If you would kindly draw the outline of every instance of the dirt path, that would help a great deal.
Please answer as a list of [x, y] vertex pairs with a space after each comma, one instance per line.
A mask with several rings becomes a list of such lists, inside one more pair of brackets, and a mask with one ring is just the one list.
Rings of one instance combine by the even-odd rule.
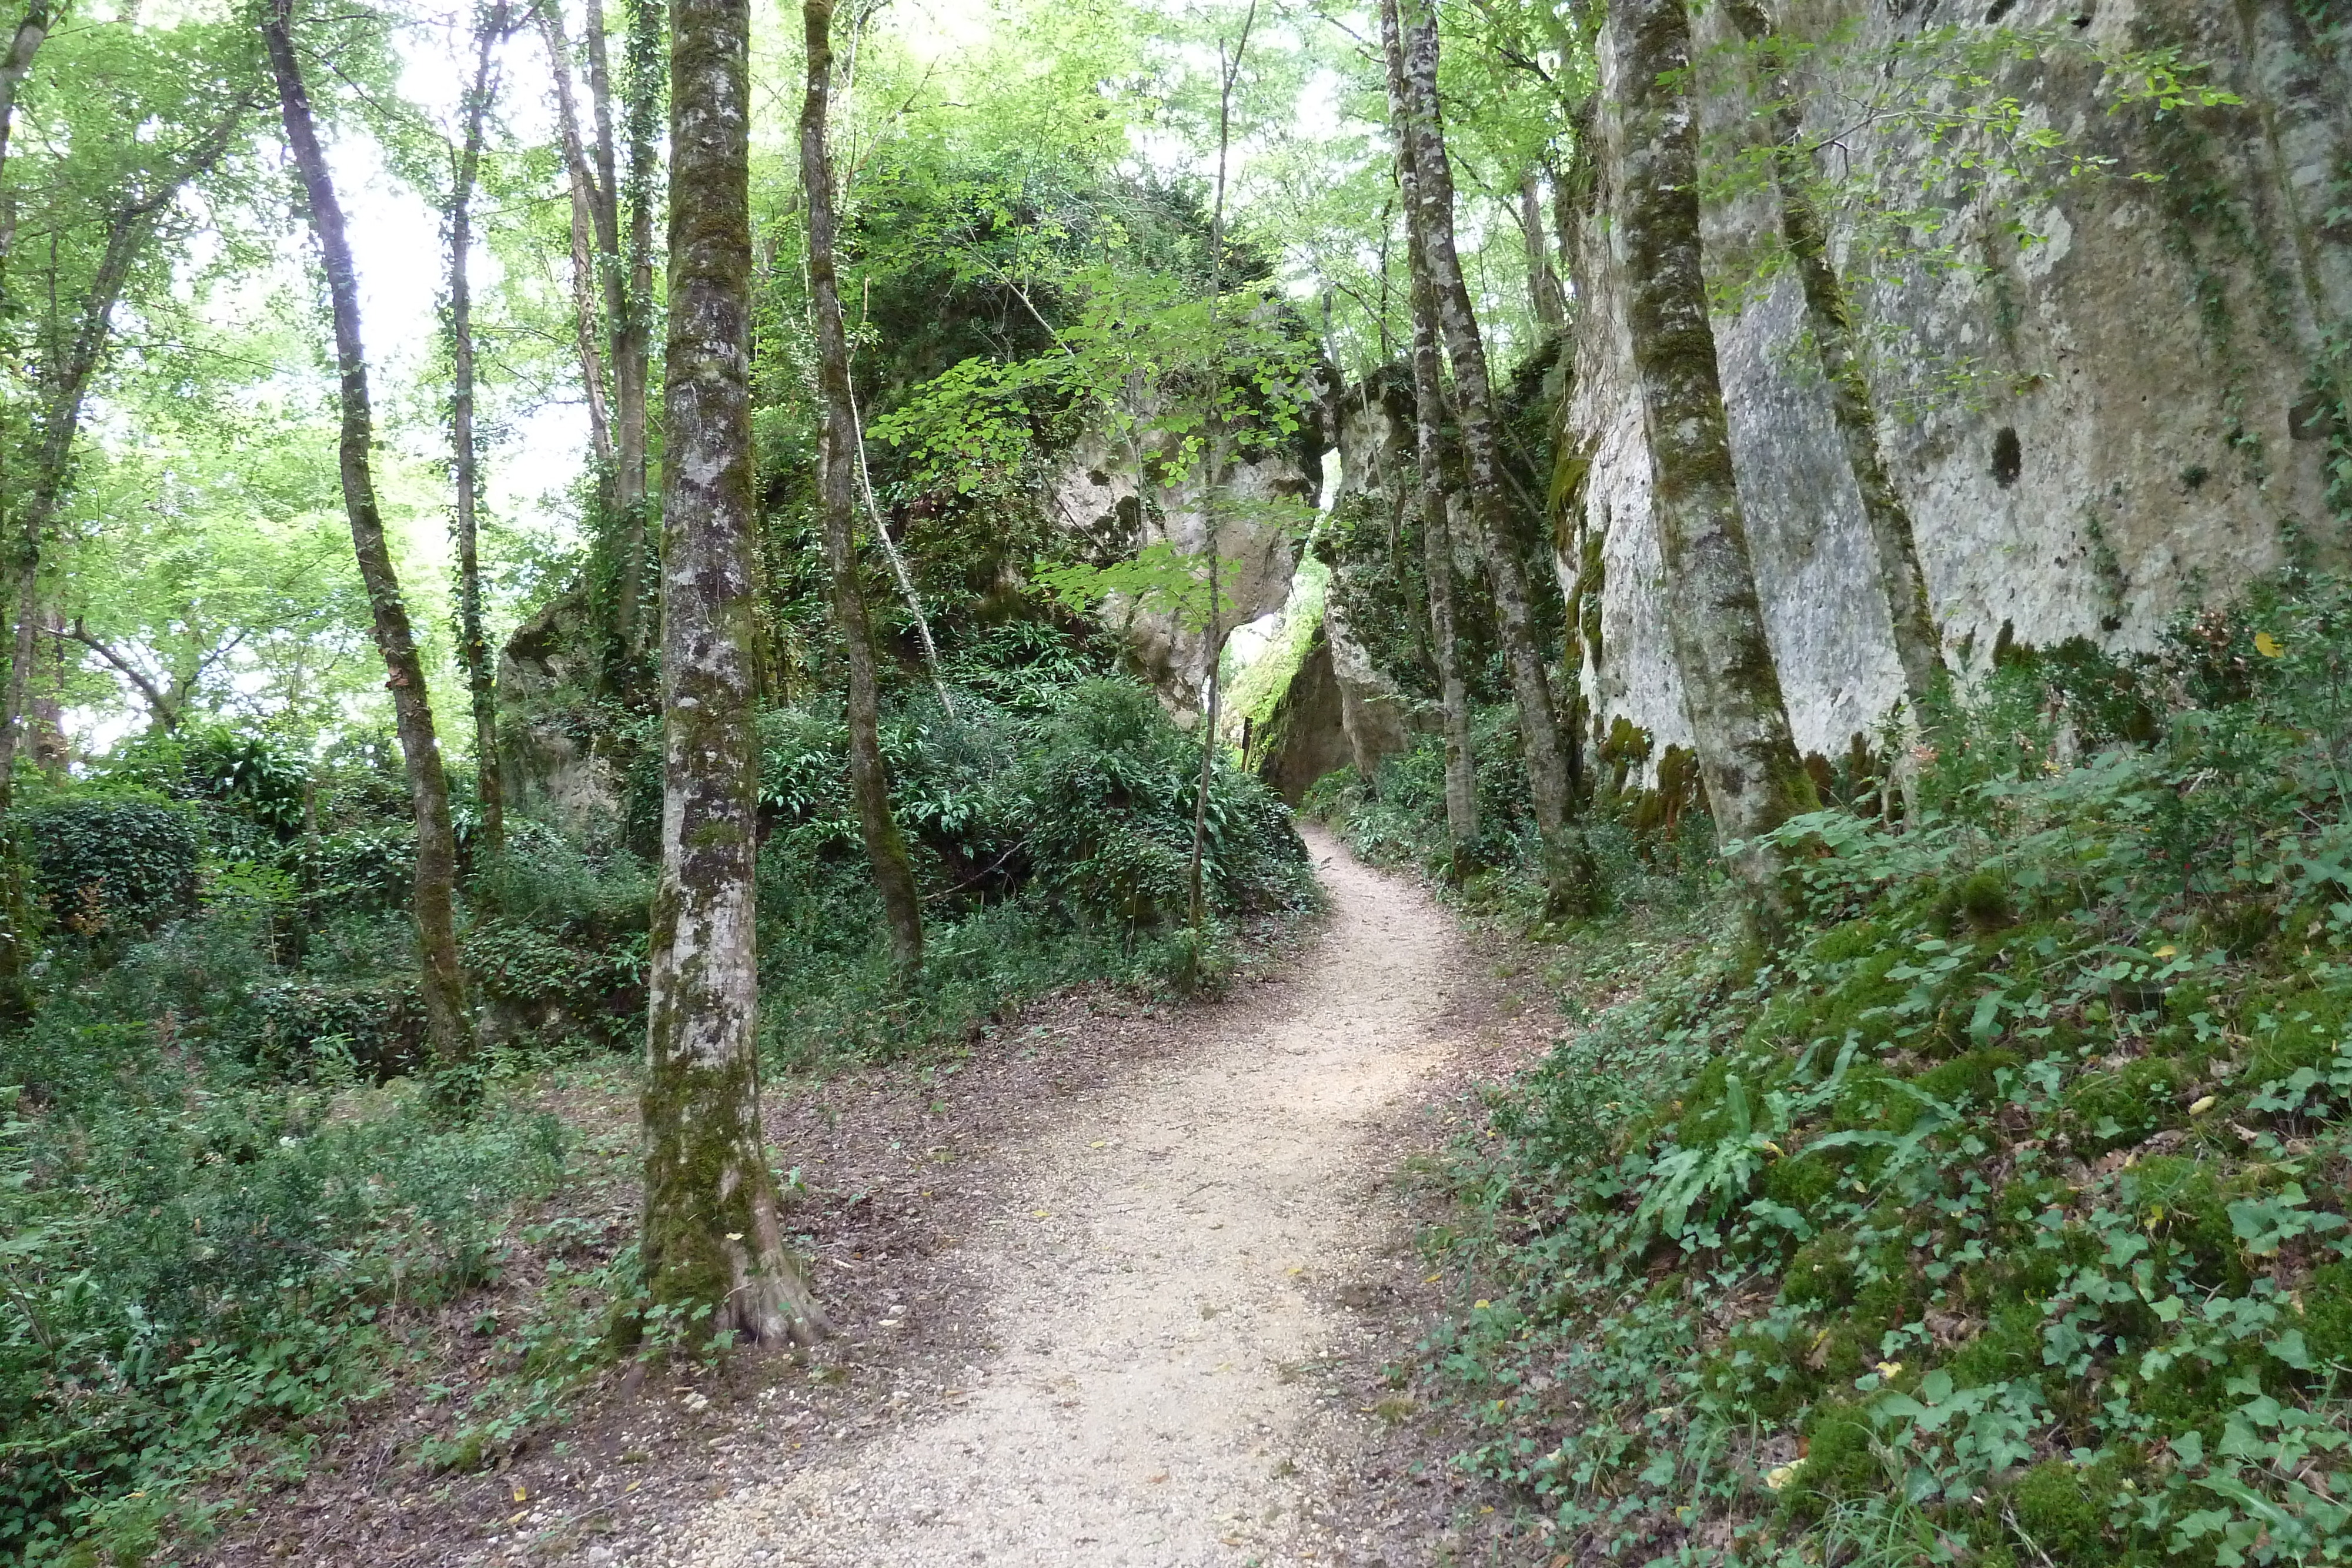
[[853, 1454], [716, 1500], [669, 1531], [669, 1561], [713, 1567], [917, 1568], [933, 1564], [1241, 1565], [1334, 1561], [1307, 1506], [1371, 1424], [1314, 1397], [1315, 1368], [1346, 1331], [1328, 1301], [1395, 1227], [1382, 1193], [1381, 1124], [1448, 1051], [1449, 1000], [1468, 973], [1452, 919], [1412, 887], [1364, 868], [1326, 836], [1308, 836], [1334, 906], [1330, 925], [1288, 977], [1241, 1007], [1220, 1009], [1192, 1054], [1155, 1063], [1066, 1108], [1056, 1128], [1020, 1153], [963, 1249], [998, 1354], [964, 1370], [963, 1387]]

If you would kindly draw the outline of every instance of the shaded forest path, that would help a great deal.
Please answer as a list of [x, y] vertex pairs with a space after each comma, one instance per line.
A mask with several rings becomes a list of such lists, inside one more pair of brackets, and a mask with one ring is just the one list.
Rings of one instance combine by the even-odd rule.
[[1307, 831], [1333, 908], [1328, 926], [1277, 979], [1236, 1006], [1201, 1010], [1198, 1044], [1141, 1068], [1074, 1104], [994, 1174], [981, 1228], [962, 1248], [996, 1354], [965, 1369], [965, 1386], [839, 1458], [742, 1489], [672, 1524], [666, 1559], [688, 1564], [923, 1568], [934, 1564], [1234, 1565], [1374, 1561], [1326, 1534], [1313, 1506], [1373, 1427], [1371, 1417], [1318, 1397], [1316, 1367], [1348, 1333], [1339, 1307], [1371, 1267], [1410, 1267], [1394, 1244], [1401, 1219], [1386, 1192], [1396, 1153], [1383, 1137], [1419, 1080], [1448, 1057], [1461, 988], [1476, 972], [1448, 914], [1407, 882], [1368, 870], [1327, 835]]

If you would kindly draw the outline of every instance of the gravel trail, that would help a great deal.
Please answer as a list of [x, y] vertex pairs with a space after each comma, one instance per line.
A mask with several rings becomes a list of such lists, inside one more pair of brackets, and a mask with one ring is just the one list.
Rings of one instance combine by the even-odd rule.
[[1309, 831], [1333, 917], [1289, 977], [1215, 1019], [1190, 1057], [1156, 1064], [1069, 1108], [1064, 1124], [1021, 1153], [978, 1232], [963, 1239], [997, 1354], [964, 1372], [962, 1389], [848, 1458], [714, 1500], [671, 1534], [676, 1560], [709, 1568], [909, 1568], [971, 1563], [1149, 1568], [1329, 1563], [1347, 1552], [1322, 1538], [1306, 1506], [1370, 1424], [1315, 1399], [1315, 1369], [1348, 1332], [1328, 1301], [1394, 1228], [1379, 1133], [1421, 1077], [1447, 1056], [1450, 1005], [1469, 964], [1448, 915], [1416, 888], [1363, 867], [1328, 837]]

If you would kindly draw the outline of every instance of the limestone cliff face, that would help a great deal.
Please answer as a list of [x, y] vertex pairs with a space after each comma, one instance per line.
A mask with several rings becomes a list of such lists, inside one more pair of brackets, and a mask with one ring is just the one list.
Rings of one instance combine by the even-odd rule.
[[1395, 559], [1414, 474], [1409, 389], [1379, 378], [1344, 391], [1336, 401], [1333, 428], [1340, 468], [1330, 507], [1335, 518], [1358, 511], [1387, 526], [1389, 549], [1376, 559], [1339, 552], [1327, 594], [1324, 627], [1348, 758], [1369, 779], [1381, 762], [1407, 749], [1415, 730], [1437, 727], [1432, 706], [1409, 696], [1399, 673], [1383, 666], [1376, 631], [1357, 625], [1360, 607], [1370, 608], [1375, 597], [1366, 574], [1410, 574], [1410, 565]]
[[[2022, 214], [2042, 243], [2019, 246], [1982, 202], [1947, 214], [1966, 266], [1867, 267], [1851, 294], [1875, 344], [1869, 372], [1882, 449], [1910, 516], [1947, 664], [1975, 674], [2003, 647], [2085, 638], [2112, 650], [2148, 646], [2174, 613], [2280, 565], [2297, 537], [2325, 558], [2341, 548], [2344, 521], [2330, 512], [2326, 470], [2335, 399], [2320, 392], [2323, 342], [2352, 317], [2352, 63], [2310, 29], [2294, 0], [1982, 0], [1874, 5], [1827, 0], [1785, 6], [1774, 23], [1802, 37], [1855, 27], [1864, 50], [1943, 26], [2056, 27], [2092, 46], [2140, 49], [2175, 45], [2244, 102], [2160, 116], [2147, 105], [2114, 109], [2114, 85], [2081, 50], [2003, 64], [1994, 90], [2032, 105], [2032, 120], [2115, 162], [2108, 172], [2039, 190]], [[1756, 275], [1745, 258], [1779, 221], [1770, 193], [1711, 200], [1705, 232], [1711, 269], [1739, 303], [1714, 321], [1754, 571], [1799, 747], [1831, 757], [1874, 730], [1902, 688], [1861, 497], [1841, 447], [1796, 280]], [[1607, 225], [1589, 219], [1578, 238], [1574, 381], [1559, 443], [1570, 490], [1558, 532], [1559, 580], [1585, 628], [1581, 677], [1596, 741], [1622, 717], [1650, 735], [1652, 760], [1690, 739], [1661, 616], [1659, 548], [1648, 512], [1648, 454], [1632, 381], [1622, 263]], [[1719, 158], [1749, 111], [1722, 79], [1738, 63], [1717, 56], [1700, 103]], [[1808, 97], [1811, 135], [1849, 130], [1832, 121], [1869, 84], [1850, 80]], [[1850, 212], [1831, 247], [1842, 266], [1858, 252]], [[1881, 193], [1884, 205], [1921, 203], [1917, 189]], [[1865, 165], [1893, 145], [1854, 141]], [[1725, 41], [1725, 7], [1708, 7], [1715, 39]]]

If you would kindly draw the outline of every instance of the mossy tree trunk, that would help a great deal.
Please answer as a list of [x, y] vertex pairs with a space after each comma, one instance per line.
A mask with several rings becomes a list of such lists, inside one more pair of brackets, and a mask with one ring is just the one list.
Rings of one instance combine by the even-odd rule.
[[1751, 887], [1759, 925], [1769, 940], [1786, 915], [1777, 855], [1756, 845], [1757, 837], [1818, 802], [1795, 748], [1757, 592], [1734, 469], [1702, 265], [1696, 120], [1687, 85], [1692, 39], [1683, 0], [1621, 0], [1607, 21], [1622, 131], [1612, 188], [1626, 277], [1633, 363], [1652, 471], [1652, 507], [1663, 558], [1668, 640], [1681, 678], [1695, 750], [1720, 838], [1748, 844], [1736, 864]]
[[464, 108], [465, 122], [449, 207], [450, 279], [447, 317], [453, 373], [450, 409], [455, 539], [459, 570], [459, 652], [467, 674], [476, 732], [478, 792], [483, 847], [494, 857], [504, 848], [503, 791], [497, 737], [496, 696], [491, 657], [483, 624], [478, 517], [481, 488], [479, 455], [474, 424], [476, 374], [468, 261], [472, 240], [472, 208], [494, 79], [493, 48], [509, 29], [507, 0], [496, 0], [478, 20], [476, 67]]
[[681, 0], [672, 7], [668, 326], [666, 378], [662, 661], [664, 722], [662, 865], [652, 916], [647, 1070], [642, 1101], [646, 1154], [641, 1254], [649, 1292], [662, 1305], [711, 1308], [711, 1327], [763, 1342], [813, 1339], [822, 1328], [806, 1272], [783, 1244], [778, 1191], [762, 1145], [757, 1057], [754, 484], [750, 393], [751, 240], [749, 210], [749, 0]]
[[[1427, 581], [1431, 654], [1438, 684], [1444, 750], [1444, 793], [1449, 848], [1449, 879], [1458, 883], [1472, 871], [1479, 829], [1467, 687], [1463, 674], [1456, 626], [1452, 535], [1449, 524], [1442, 443], [1445, 418], [1436, 307], [1418, 225], [1408, 215], [1417, 210], [1420, 193], [1412, 142], [1399, 129], [1396, 172], [1406, 223], [1412, 319], [1411, 364], [1414, 401], [1415, 495], [1423, 527], [1424, 571]], [[1402, 52], [1396, 39], [1392, 5], [1382, 12], [1391, 122], [1402, 129], [1408, 116]]]
[[[1779, 78], [1762, 84], [1771, 101], [1766, 122], [1785, 172], [1775, 183], [1781, 235], [1806, 307], [1808, 326], [1816, 346], [1834, 424], [1859, 492], [1909, 706], [1915, 720], [1933, 692], [1941, 669], [1940, 642], [1917, 552], [1912, 517], [1892, 477], [1879, 434], [1851, 298], [1832, 260], [1826, 226], [1798, 160], [1808, 158], [1792, 83]], [[1770, 26], [1759, 0], [1736, 0], [1728, 14], [1748, 46], [1765, 43]]]
[[471, 1040], [455, 927], [456, 847], [444, 769], [422, 662], [389, 547], [372, 477], [372, 412], [355, 272], [340, 203], [320, 143], [292, 35], [291, 0], [268, 0], [261, 23], [288, 140], [300, 179], [328, 284], [339, 368], [340, 477], [357, 562], [370, 605], [374, 638], [387, 670], [416, 836], [413, 904], [418, 932], [422, 990], [428, 1030], [437, 1061], [453, 1066], [470, 1054]]
[[[822, 525], [831, 581], [831, 608], [847, 665], [851, 781], [864, 839], [888, 929], [894, 958], [904, 975], [920, 967], [923, 942], [920, 906], [904, 840], [890, 810], [887, 779], [878, 743], [878, 685], [868, 618], [857, 573], [854, 499], [857, 440], [835, 262], [832, 175], [826, 136], [831, 67], [832, 0], [808, 0], [803, 8], [807, 57], [806, 91], [800, 126], [801, 163], [808, 218], [808, 270], [819, 363], [819, 390], [824, 407], [819, 458]], [[682, 199], [673, 180], [673, 203]]]
[[1518, 712], [1520, 737], [1537, 824], [1544, 845], [1549, 915], [1587, 914], [1593, 903], [1592, 864], [1578, 825], [1571, 822], [1570, 768], [1557, 718], [1524, 568], [1515, 544], [1497, 434], [1497, 420], [1483, 341], [1456, 250], [1454, 231], [1454, 191], [1444, 136], [1437, 85], [1439, 49], [1434, 9], [1424, 0], [1400, 16], [1400, 0], [1382, 0], [1383, 41], [1402, 77], [1403, 110], [1396, 130], [1412, 162], [1416, 198], [1407, 207], [1407, 220], [1419, 233], [1419, 255], [1454, 380], [1454, 407], [1475, 539], [1494, 598], [1497, 629]]
[[648, 443], [652, 293], [653, 213], [658, 200], [658, 138], [661, 103], [663, 5], [660, 0], [631, 0], [627, 5], [622, 97], [626, 161], [625, 181], [625, 251], [616, 270], [624, 278], [612, 337], [615, 390], [615, 501], [620, 512], [618, 631], [625, 656], [634, 659], [643, 651], [651, 617], [643, 612], [642, 597], [651, 523]]

